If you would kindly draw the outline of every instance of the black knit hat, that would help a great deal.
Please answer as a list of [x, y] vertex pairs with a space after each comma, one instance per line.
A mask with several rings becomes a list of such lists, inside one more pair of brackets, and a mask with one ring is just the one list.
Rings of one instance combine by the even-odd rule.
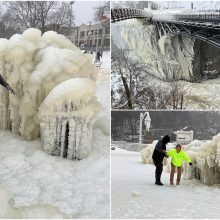
[[166, 144], [169, 142], [170, 142], [170, 137], [167, 135], [165, 135], [162, 139], [163, 143]]

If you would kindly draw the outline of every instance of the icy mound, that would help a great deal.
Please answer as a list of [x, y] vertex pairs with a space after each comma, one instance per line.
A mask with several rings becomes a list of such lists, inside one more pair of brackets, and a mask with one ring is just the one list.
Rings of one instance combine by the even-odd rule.
[[[24, 31], [22, 35], [17, 34], [13, 35], [9, 40], [4, 39], [0, 39], [0, 69], [3, 76], [9, 83], [16, 92], [17, 96], [9, 95], [4, 88], [0, 88], [0, 97], [2, 105], [0, 108], [0, 128], [4, 130], [8, 129], [12, 130], [13, 133], [18, 134], [29, 140], [35, 139], [39, 137], [39, 120], [37, 116], [41, 104], [53, 88], [60, 83], [66, 80], [74, 78], [89, 78], [96, 81], [98, 70], [92, 63], [92, 56], [83, 54], [67, 39], [63, 36], [51, 31], [45, 32], [41, 37], [41, 31], [31, 28]], [[6, 111], [9, 107], [10, 111]]]
[[39, 114], [41, 131], [41, 135], [43, 150], [50, 154], [69, 158], [70, 159], [82, 159], [88, 155], [91, 149], [92, 141], [92, 132], [95, 116], [101, 111], [101, 106], [95, 97], [96, 89], [96, 83], [90, 79], [78, 78], [76, 79], [71, 79], [58, 84], [49, 94], [39, 108]]
[[209, 185], [220, 184], [220, 134], [214, 136], [212, 140], [205, 143], [201, 145], [200, 149], [197, 154], [196, 157], [197, 164], [196, 167], [196, 178]]
[[[144, 164], [154, 164], [152, 158], [153, 152], [155, 148], [156, 143], [157, 145], [158, 140], [154, 140], [152, 144], [147, 144], [147, 147], [142, 149], [140, 152], [141, 156], [141, 159]], [[166, 147], [167, 147], [167, 150], [174, 148], [174, 144], [172, 143], [168, 143]], [[167, 165], [169, 162], [170, 161], [165, 158], [164, 161], [164, 165]]]
[[16, 208], [14, 199], [11, 196], [8, 191], [4, 190], [5, 189], [0, 188], [0, 218], [4, 218], [15, 219], [13, 218], [20, 219], [40, 219], [44, 218], [45, 219], [49, 218], [56, 219], [64, 219], [68, 218], [68, 216], [60, 211], [58, 208], [50, 205], [45, 204], [43, 205], [33, 205]]
[[144, 148], [140, 151], [141, 159], [144, 164], [153, 164], [152, 156], [155, 146], [156, 143], [154, 141], [152, 144], [148, 144], [146, 148]]

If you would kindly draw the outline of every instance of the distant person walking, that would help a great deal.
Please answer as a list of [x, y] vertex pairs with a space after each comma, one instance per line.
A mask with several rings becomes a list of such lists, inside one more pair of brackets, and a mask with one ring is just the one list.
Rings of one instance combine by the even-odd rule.
[[154, 164], [156, 168], [155, 173], [155, 180], [156, 178], [155, 184], [158, 185], [163, 185], [163, 183], [161, 181], [161, 176], [163, 169], [163, 161], [164, 157], [169, 157], [166, 154], [166, 146], [169, 141], [170, 143], [170, 137], [167, 135], [166, 135], [159, 141], [158, 142], [155, 147], [152, 157]]
[[180, 185], [181, 176], [182, 172], [182, 166], [183, 160], [184, 160], [189, 163], [190, 167], [192, 164], [192, 162], [190, 158], [186, 153], [187, 152], [183, 151], [181, 145], [178, 144], [175, 148], [176, 149], [172, 149], [167, 152], [167, 155], [172, 158], [171, 160], [171, 164], [170, 181], [170, 185], [174, 185], [173, 181], [176, 168], [177, 168], [177, 176], [176, 185]]
[[100, 62], [102, 57], [102, 53], [99, 51], [98, 50], [96, 57], [97, 62]]
[[8, 90], [14, 95], [17, 94], [15, 92], [10, 86], [4, 79], [0, 73], [0, 84]]

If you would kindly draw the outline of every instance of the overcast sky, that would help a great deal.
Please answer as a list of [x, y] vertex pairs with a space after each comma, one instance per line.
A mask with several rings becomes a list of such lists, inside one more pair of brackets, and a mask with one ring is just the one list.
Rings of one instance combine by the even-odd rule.
[[89, 24], [89, 20], [90, 21], [94, 22], [94, 7], [96, 7], [100, 5], [102, 3], [99, 1], [75, 1], [72, 7], [73, 7], [73, 12], [75, 16], [75, 20], [74, 21], [76, 26], [78, 26], [82, 24], [82, 23]]
[[219, 9], [220, 5], [220, 2], [218, 1], [153, 1], [165, 7], [174, 8], [186, 8], [190, 9], [191, 7], [191, 2], [193, 2], [194, 8], [194, 9], [201, 10], [205, 9], [210, 10]]
[[[190, 9], [191, 7], [191, 2], [193, 2], [194, 8], [194, 9], [201, 10], [205, 10], [203, 9], [210, 10], [220, 9], [220, 1], [218, 0], [199, 1], [196, 0], [192, 1], [179, 0], [177, 1], [166, 1], [154, 0], [152, 1], [158, 4], [163, 7], [168, 8], [185, 8]], [[112, 0], [112, 5], [114, 5], [114, 3], [121, 4], [125, 3], [127, 1], [125, 0], [119, 0], [121, 1], [116, 0]], [[138, 2], [136, 1], [134, 0], [134, 2]], [[131, 1], [133, 0], [129, 0]]]

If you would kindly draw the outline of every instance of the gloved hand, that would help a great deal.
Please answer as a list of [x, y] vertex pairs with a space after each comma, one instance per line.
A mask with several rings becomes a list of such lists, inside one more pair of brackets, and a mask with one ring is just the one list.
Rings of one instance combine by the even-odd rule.
[[14, 95], [16, 95], [15, 91], [14, 91], [8, 84], [6, 88]]
[[190, 162], [189, 165], [192, 166], [192, 162]]

